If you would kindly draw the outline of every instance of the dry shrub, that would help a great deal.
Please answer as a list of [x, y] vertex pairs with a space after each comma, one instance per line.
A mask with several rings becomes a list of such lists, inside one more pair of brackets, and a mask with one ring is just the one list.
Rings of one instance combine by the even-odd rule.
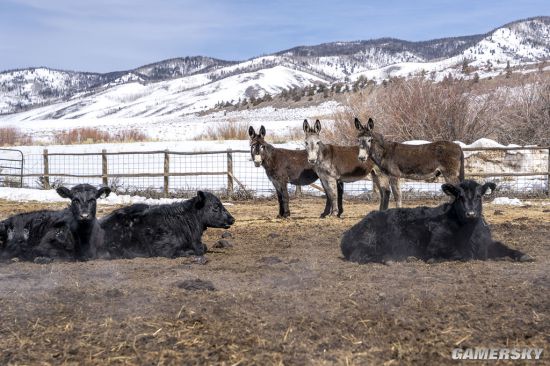
[[228, 121], [230, 122], [218, 123], [214, 124], [213, 126], [209, 126], [206, 131], [201, 134], [194, 139], [197, 140], [243, 140], [248, 139], [248, 123], [243, 122]]
[[111, 141], [124, 142], [136, 142], [145, 141], [149, 140], [149, 137], [144, 133], [136, 129], [127, 129], [119, 131], [113, 136]]
[[501, 115], [501, 127], [499, 130], [499, 141], [503, 143], [514, 143], [522, 145], [532, 144], [536, 144], [540, 146], [550, 146], [550, 74], [539, 74], [534, 76], [534, 80], [508, 92], [508, 102], [503, 108]]
[[102, 131], [96, 128], [88, 128], [77, 128], [58, 132], [53, 138], [54, 143], [65, 145], [77, 144], [94, 143], [121, 142], [129, 142], [144, 141], [148, 140], [148, 136], [136, 129], [128, 129], [119, 131], [116, 133], [112, 134], [106, 131]]
[[20, 129], [12, 126], [7, 126], [9, 127], [4, 127], [0, 128], [0, 146], [8, 146], [27, 145], [31, 145], [33, 141], [31, 137], [22, 133]]
[[483, 137], [495, 139], [503, 143], [532, 144], [548, 145], [550, 125], [550, 88], [549, 73], [526, 77], [521, 87], [499, 87], [498, 83], [488, 83], [481, 92], [479, 86], [469, 81], [459, 80], [446, 80], [437, 84], [421, 78], [407, 79], [393, 79], [385, 85], [368, 88], [360, 92], [349, 95], [344, 103], [344, 110], [335, 112], [333, 116], [335, 121], [333, 127], [324, 128], [324, 137], [332, 143], [355, 145], [356, 133], [353, 121], [356, 116], [365, 121], [370, 117], [374, 118], [377, 131], [395, 141], [418, 140], [457, 140], [469, 143]]

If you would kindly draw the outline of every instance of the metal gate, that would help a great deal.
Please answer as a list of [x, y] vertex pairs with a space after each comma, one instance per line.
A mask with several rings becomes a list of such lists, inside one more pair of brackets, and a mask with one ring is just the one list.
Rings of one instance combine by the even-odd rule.
[[0, 148], [0, 186], [7, 187], [23, 187], [23, 180], [24, 158], [23, 152], [19, 150], [13, 149]]

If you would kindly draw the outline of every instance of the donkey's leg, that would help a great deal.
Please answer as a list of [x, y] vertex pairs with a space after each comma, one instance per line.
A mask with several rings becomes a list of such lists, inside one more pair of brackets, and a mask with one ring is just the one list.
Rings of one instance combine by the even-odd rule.
[[282, 211], [281, 216], [285, 218], [290, 217], [289, 202], [288, 185], [289, 184], [285, 183], [281, 190], [282, 202]]
[[378, 175], [373, 171], [371, 175], [373, 182], [377, 187], [380, 193], [380, 205], [379, 210], [386, 210], [389, 205], [390, 191], [389, 176], [382, 174]]
[[401, 191], [400, 182], [399, 178], [393, 176], [389, 177], [390, 181], [391, 190], [393, 194], [397, 209], [402, 207], [402, 202]]
[[338, 181], [337, 184], [337, 191], [338, 211], [338, 215], [336, 216], [340, 217], [343, 212], [343, 198], [344, 188], [344, 184], [342, 181]]
[[330, 213], [332, 215], [337, 215], [337, 183], [336, 179], [330, 178], [332, 177], [322, 178], [323, 186], [325, 190], [326, 196], [328, 201], [326, 205], [325, 210], [321, 215], [321, 219], [325, 217]]
[[329, 180], [327, 180], [327, 192], [330, 196], [331, 207], [330, 214], [332, 216], [338, 216], [338, 184], [337, 180], [333, 178], [329, 178]]
[[326, 196], [326, 202], [324, 210], [321, 215], [321, 219], [322, 218], [329, 214], [331, 210], [331, 205], [329, 197], [327, 193], [326, 194], [327, 190], [325, 187], [325, 185], [324, 181], [320, 179], [320, 181]]

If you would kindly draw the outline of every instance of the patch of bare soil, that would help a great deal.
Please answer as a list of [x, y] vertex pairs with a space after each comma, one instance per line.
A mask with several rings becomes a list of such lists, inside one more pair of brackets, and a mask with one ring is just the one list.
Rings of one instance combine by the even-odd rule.
[[[485, 205], [486, 219], [492, 226], [495, 237], [535, 258], [533, 263], [517, 263], [509, 261], [425, 263], [420, 261], [400, 262], [390, 266], [378, 264], [360, 265], [342, 261], [339, 247], [341, 234], [377, 205], [346, 201], [344, 219], [318, 219], [324, 203], [321, 199], [291, 200], [292, 219], [276, 219], [277, 202], [236, 203], [228, 208], [238, 221], [225, 236], [232, 246], [213, 247], [225, 230], [207, 230], [203, 240], [210, 249], [206, 265], [185, 258], [166, 258], [38, 264], [20, 262], [0, 265], [0, 364], [89, 364], [104, 365], [137, 364], [173, 365], [190, 364], [310, 364], [314, 365], [333, 364], [448, 364], [454, 347], [545, 347], [542, 363], [550, 364], [550, 215], [541, 204], [523, 208]], [[43, 205], [0, 202], [0, 216], [47, 207]], [[102, 207], [100, 215], [112, 209]]]

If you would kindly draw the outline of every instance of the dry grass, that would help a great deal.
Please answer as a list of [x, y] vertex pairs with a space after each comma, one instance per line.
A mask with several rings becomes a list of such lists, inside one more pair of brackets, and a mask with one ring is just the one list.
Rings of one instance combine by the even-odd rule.
[[17, 127], [10, 126], [0, 128], [0, 146], [11, 146], [30, 145], [34, 142], [31, 137], [27, 135], [22, 133]]
[[111, 133], [94, 128], [77, 128], [58, 132], [53, 138], [54, 143], [63, 145], [80, 144], [102, 143], [113, 142], [132, 142], [145, 141], [149, 140], [147, 135], [136, 129], [131, 129], [121, 130], [115, 133]]
[[[231, 229], [233, 248], [210, 250], [207, 265], [196, 264], [189, 258], [140, 258], [125, 260], [54, 263], [44, 265], [22, 262], [0, 265], [0, 364], [69, 364], [104, 365], [140, 364], [171, 365], [190, 364], [239, 365], [354, 365], [449, 364], [452, 348], [481, 346], [504, 347], [546, 347], [550, 330], [548, 286], [550, 277], [548, 271], [550, 248], [546, 244], [550, 226], [545, 206], [538, 205], [522, 208], [485, 205], [485, 216], [498, 240], [532, 255], [537, 260], [532, 263], [497, 261], [448, 262], [429, 264], [419, 261], [400, 262], [390, 265], [350, 263], [342, 260], [339, 246], [341, 234], [376, 206], [370, 202], [346, 202], [344, 218], [319, 220], [318, 215], [324, 207], [323, 199], [299, 199], [290, 201], [291, 219], [276, 220], [277, 201], [237, 202], [227, 208], [238, 219]], [[22, 211], [52, 208], [52, 204], [34, 204], [2, 201], [0, 205], [0, 218]], [[197, 279], [214, 284], [215, 291], [191, 290], [179, 285], [184, 281]], [[208, 229], [202, 240], [211, 248], [224, 230]], [[100, 215], [105, 215], [114, 208], [100, 205]], [[413, 203], [436, 205], [431, 201]], [[549, 364], [544, 356], [541, 364]]]
[[208, 127], [206, 131], [195, 138], [195, 140], [243, 140], [248, 139], [248, 124], [244, 122], [228, 121], [230, 122], [217, 123], [213, 125]]
[[[215, 140], [219, 141], [228, 140], [247, 140], [249, 137], [248, 132], [249, 124], [245, 122], [230, 121], [226, 122], [217, 123], [212, 126], [209, 126], [205, 132], [194, 138], [196, 140]], [[289, 128], [283, 132], [278, 131], [268, 130], [266, 136], [266, 140], [272, 143], [282, 143], [290, 141], [296, 141], [303, 140], [303, 130], [299, 127], [292, 127], [294, 128]], [[259, 132], [257, 128], [255, 132]]]

